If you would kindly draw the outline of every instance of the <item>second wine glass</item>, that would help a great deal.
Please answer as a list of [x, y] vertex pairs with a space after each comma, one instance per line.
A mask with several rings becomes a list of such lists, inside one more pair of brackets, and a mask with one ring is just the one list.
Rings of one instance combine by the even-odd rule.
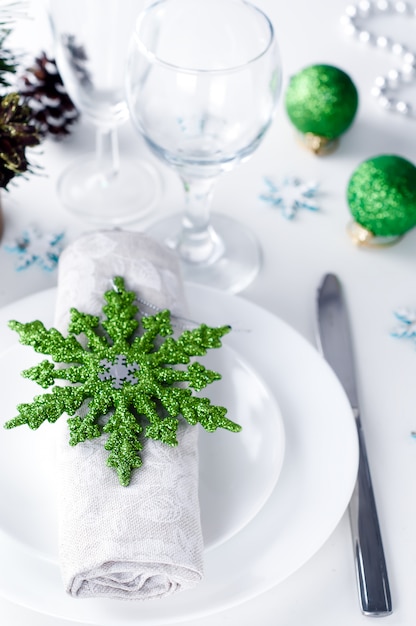
[[248, 158], [259, 145], [271, 123], [279, 94], [281, 79], [280, 64], [273, 26], [267, 16], [258, 8], [242, 0], [159, 0], [144, 10], [137, 21], [129, 56], [127, 75], [127, 99], [132, 119], [154, 153], [178, 172], [185, 190], [186, 206], [184, 214], [159, 221], [148, 232], [176, 249], [182, 261], [185, 279], [234, 292], [241, 290], [253, 280], [260, 266], [260, 250], [256, 238], [243, 224], [223, 214], [210, 216], [210, 204], [218, 176]]
[[135, 221], [150, 211], [157, 200], [159, 188], [159, 177], [154, 167], [145, 159], [128, 158], [119, 151], [118, 128], [128, 120], [129, 114], [125, 96], [125, 71], [128, 45], [138, 13], [146, 4], [146, 0], [49, 0], [46, 5], [54, 42], [57, 65], [68, 93], [86, 121], [91, 123], [96, 129], [96, 152], [82, 156], [63, 173], [58, 184], [58, 192], [65, 207], [87, 221], [103, 224], [109, 223], [116, 225]]

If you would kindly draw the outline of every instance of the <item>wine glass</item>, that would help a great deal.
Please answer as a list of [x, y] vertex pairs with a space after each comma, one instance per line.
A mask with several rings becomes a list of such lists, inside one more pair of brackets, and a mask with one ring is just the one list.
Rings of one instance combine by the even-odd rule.
[[215, 184], [220, 174], [248, 158], [259, 145], [272, 121], [280, 89], [281, 75], [279, 59], [273, 27], [268, 17], [258, 8], [242, 0], [160, 0], [145, 8], [138, 18], [128, 57], [127, 78], [127, 100], [132, 120], [154, 153], [178, 172], [183, 184], [186, 200], [184, 214], [162, 219], [149, 229], [149, 233], [176, 250], [181, 260], [185, 279], [233, 292], [239, 291], [252, 281], [259, 269], [261, 256], [257, 238], [239, 222], [221, 214], [210, 216], [210, 206]]
[[128, 43], [132, 34], [136, 17], [146, 4], [144, 0], [48, 0], [46, 7], [54, 41], [56, 62], [66, 90], [85, 120], [96, 127], [96, 152], [80, 158], [64, 172], [58, 183], [58, 192], [65, 207], [88, 221], [103, 224], [122, 224], [136, 220], [150, 211], [158, 198], [159, 178], [155, 168], [145, 160], [129, 159], [119, 152], [118, 137], [118, 127], [130, 118], [125, 96], [125, 74]]

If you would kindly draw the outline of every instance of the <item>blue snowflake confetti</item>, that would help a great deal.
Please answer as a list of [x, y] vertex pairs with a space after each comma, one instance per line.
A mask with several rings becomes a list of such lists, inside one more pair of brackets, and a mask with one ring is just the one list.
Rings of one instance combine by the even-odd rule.
[[393, 330], [391, 334], [395, 337], [401, 338], [405, 338], [416, 339], [416, 311], [406, 308], [401, 308], [394, 311], [394, 314], [399, 323]]
[[292, 219], [296, 216], [298, 209], [307, 209], [313, 211], [319, 210], [319, 206], [314, 199], [318, 191], [318, 185], [313, 182], [305, 183], [296, 177], [287, 177], [279, 184], [274, 183], [270, 178], [266, 177], [264, 181], [269, 191], [260, 195], [260, 199], [274, 207], [280, 208], [282, 215], [287, 219]]
[[62, 241], [64, 236], [64, 232], [44, 232], [34, 226], [30, 226], [23, 231], [22, 235], [4, 246], [6, 251], [18, 255], [18, 261], [16, 267], [16, 271], [21, 271], [35, 265], [39, 265], [44, 271], [53, 271], [56, 267], [58, 263], [60, 254], [63, 248]]
[[[396, 318], [400, 323], [395, 327], [391, 333], [392, 337], [411, 339], [416, 341], [416, 311], [408, 308], [403, 307], [393, 312]], [[411, 437], [416, 439], [416, 431], [411, 431]]]

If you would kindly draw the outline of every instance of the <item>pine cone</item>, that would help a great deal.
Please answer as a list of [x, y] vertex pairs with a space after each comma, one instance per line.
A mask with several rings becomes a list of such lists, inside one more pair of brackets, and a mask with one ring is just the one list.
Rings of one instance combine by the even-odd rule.
[[55, 138], [61, 138], [69, 134], [71, 124], [80, 117], [77, 109], [67, 93], [55, 61], [42, 52], [35, 60], [33, 66], [27, 69], [19, 79], [18, 89], [23, 99], [23, 103], [27, 105], [32, 111], [33, 120], [42, 136], [51, 136]]
[[17, 175], [30, 170], [30, 166], [26, 156], [26, 148], [36, 146], [41, 142], [36, 127], [32, 124], [31, 112], [27, 107], [19, 104], [20, 96], [18, 93], [11, 93], [0, 99], [0, 188], [6, 188], [7, 184]]
[[73, 71], [76, 74], [78, 82], [85, 87], [92, 87], [91, 77], [87, 67], [88, 63], [88, 57], [84, 48], [84, 46], [78, 44], [74, 35], [67, 34], [62, 36], [62, 44], [66, 49], [66, 53]]

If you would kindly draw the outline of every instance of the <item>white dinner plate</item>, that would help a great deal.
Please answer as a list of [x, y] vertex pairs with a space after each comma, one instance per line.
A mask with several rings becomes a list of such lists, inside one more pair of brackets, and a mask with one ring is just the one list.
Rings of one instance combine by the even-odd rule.
[[[197, 588], [157, 601], [135, 602], [95, 599], [74, 600], [65, 594], [50, 538], [45, 538], [45, 533], [24, 533], [24, 528], [43, 520], [47, 525], [54, 516], [46, 470], [40, 461], [38, 470], [45, 479], [42, 489], [38, 479], [31, 488], [32, 467], [16, 461], [18, 456], [30, 462], [34, 436], [39, 440], [44, 425], [36, 432], [23, 433], [24, 427], [4, 432], [1, 438], [0, 472], [3, 503], [13, 501], [20, 519], [19, 531], [10, 527], [0, 532], [0, 593], [12, 601], [43, 613], [70, 620], [104, 626], [135, 624], [153, 625], [180, 622], [214, 613], [246, 601], [285, 579], [301, 566], [319, 549], [335, 528], [347, 507], [355, 481], [358, 463], [358, 451], [355, 425], [344, 391], [330, 368], [313, 347], [285, 323], [264, 310], [239, 297], [189, 284], [187, 288], [192, 319], [214, 325], [231, 324], [234, 330], [223, 339], [227, 350], [221, 351], [223, 379], [214, 400], [232, 404], [232, 420], [244, 415], [249, 396], [246, 388], [254, 384], [254, 399], [249, 407], [249, 420], [242, 428], [250, 434], [239, 453], [232, 452], [241, 434], [223, 433], [218, 437], [219, 455], [226, 462], [229, 454], [233, 473], [240, 463], [241, 476], [238, 493], [219, 527], [211, 526], [211, 548], [205, 552], [205, 578]], [[4, 326], [10, 318], [27, 321], [37, 318], [51, 325], [56, 290], [48, 290], [8, 306], [0, 312], [0, 346], [6, 348], [16, 343], [16, 335]], [[277, 439], [271, 447], [274, 461], [269, 466], [273, 476], [266, 479], [268, 486], [254, 504], [245, 494], [246, 469], [242, 465], [252, 455], [256, 465], [261, 462], [259, 451], [267, 438]], [[22, 365], [14, 348], [2, 357], [3, 371], [7, 364]], [[228, 517], [237, 501], [245, 514], [245, 519]], [[247, 427], [256, 413], [261, 421], [261, 434]], [[14, 392], [9, 383], [3, 387], [2, 406]], [[202, 505], [202, 514], [206, 521], [211, 507]], [[209, 446], [214, 446], [218, 431], [209, 437]], [[7, 484], [7, 476], [13, 483], [13, 500]], [[273, 412], [270, 420], [262, 413], [269, 408]], [[222, 495], [211, 490], [213, 502]], [[285, 444], [283, 467], [279, 465], [283, 458], [283, 440]], [[206, 480], [201, 470], [201, 485]]]

